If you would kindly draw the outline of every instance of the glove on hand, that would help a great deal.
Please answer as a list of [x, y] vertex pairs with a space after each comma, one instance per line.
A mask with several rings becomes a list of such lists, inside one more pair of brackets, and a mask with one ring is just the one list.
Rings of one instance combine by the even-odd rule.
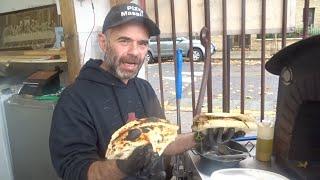
[[152, 146], [153, 145], [149, 144], [148, 145], [137, 147], [133, 152], [127, 159], [123, 160], [116, 160], [116, 163], [119, 169], [126, 174], [129, 175], [133, 176], [140, 171], [146, 167], [148, 167], [151, 162], [152, 157], [153, 153]]
[[226, 142], [232, 139], [233, 138], [241, 137], [245, 135], [245, 132], [240, 130], [240, 131], [235, 132], [235, 128], [226, 128], [226, 129], [222, 127], [223, 128], [209, 128], [202, 132], [196, 132], [195, 135], [195, 139], [198, 144], [197, 148], [199, 152], [201, 152], [211, 150], [215, 150], [219, 144]]

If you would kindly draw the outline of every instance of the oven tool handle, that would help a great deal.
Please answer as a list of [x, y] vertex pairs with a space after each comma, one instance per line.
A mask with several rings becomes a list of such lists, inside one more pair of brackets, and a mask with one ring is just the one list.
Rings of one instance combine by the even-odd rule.
[[251, 148], [247, 150], [249, 151], [247, 152], [250, 152], [254, 149], [255, 145], [256, 144], [254, 144], [250, 141], [255, 141], [257, 140], [257, 136], [243, 136], [245, 137], [240, 137], [232, 139], [233, 140], [238, 142], [247, 141], [244, 146], [247, 147], [249, 145], [251, 145]]
[[231, 148], [228, 146], [224, 144], [220, 144], [219, 146], [218, 144], [218, 152], [222, 154], [224, 153], [222, 152], [227, 152], [234, 153], [236, 154], [224, 155], [226, 157], [238, 155], [245, 153], [246, 153], [250, 156], [248, 157], [252, 157], [252, 156], [249, 151], [246, 152], [239, 150]]
[[[201, 112], [201, 110], [203, 103], [206, 90], [209, 73], [209, 71], [211, 64], [211, 58], [209, 57], [205, 57], [203, 72], [201, 84], [200, 91], [199, 93], [197, 102], [195, 111], [195, 115], [199, 115]], [[200, 37], [201, 43], [205, 48], [209, 42], [210, 31], [209, 30], [207, 27], [203, 27], [200, 32]]]
[[242, 141], [247, 141], [256, 140], [257, 138], [257, 136], [243, 136], [245, 137], [240, 137], [232, 139], [235, 141], [241, 142]]

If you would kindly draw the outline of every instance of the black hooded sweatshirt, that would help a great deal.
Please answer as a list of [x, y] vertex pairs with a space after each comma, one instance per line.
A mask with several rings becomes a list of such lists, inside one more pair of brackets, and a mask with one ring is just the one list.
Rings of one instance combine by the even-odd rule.
[[75, 82], [64, 90], [55, 108], [53, 116], [49, 142], [52, 162], [59, 176], [65, 179], [72, 180], [76, 179], [81, 180], [87, 179], [87, 174], [90, 164], [98, 160], [103, 160], [106, 152], [107, 146], [113, 133], [127, 122], [129, 113], [134, 113], [136, 118], [151, 117], [151, 116], [164, 118], [164, 114], [156, 95], [150, 84], [145, 80], [136, 77], [128, 81], [127, 85], [111, 74], [100, 68], [102, 60], [96, 60], [90, 59], [81, 70], [79, 75]]

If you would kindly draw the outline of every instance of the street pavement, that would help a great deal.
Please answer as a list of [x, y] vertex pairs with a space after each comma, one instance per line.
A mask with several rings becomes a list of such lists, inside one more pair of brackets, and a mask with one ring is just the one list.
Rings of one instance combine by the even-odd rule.
[[[261, 65], [260, 61], [252, 60], [254, 61], [246, 61], [245, 70], [245, 113], [254, 116], [256, 120], [260, 120], [261, 88]], [[164, 106], [167, 119], [176, 124], [177, 117], [176, 108], [175, 89], [174, 64], [172, 61], [166, 61], [162, 63], [162, 67], [164, 94]], [[192, 124], [192, 104], [191, 81], [190, 62], [184, 62], [182, 71], [183, 91], [180, 108], [181, 126], [182, 132], [189, 132]], [[274, 119], [277, 99], [278, 80], [278, 76], [273, 75], [265, 71], [265, 119]], [[230, 112], [240, 112], [240, 98], [241, 66], [239, 60], [231, 61], [230, 73]], [[222, 65], [221, 61], [214, 61], [212, 63], [213, 105], [213, 112], [222, 112]], [[160, 92], [159, 67], [157, 63], [153, 64], [148, 64], [147, 68], [147, 78], [155, 90], [161, 102]], [[195, 62], [194, 65], [195, 97], [195, 101], [197, 101], [202, 79], [203, 66], [203, 62]], [[207, 99], [205, 96], [202, 112], [207, 112]]]

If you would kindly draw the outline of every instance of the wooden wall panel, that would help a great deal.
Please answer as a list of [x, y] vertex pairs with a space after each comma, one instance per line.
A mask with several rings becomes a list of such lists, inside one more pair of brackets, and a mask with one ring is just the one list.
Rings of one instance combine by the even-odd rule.
[[80, 70], [80, 54], [79, 45], [76, 22], [74, 5], [74, 1], [72, 0], [60, 0], [60, 5], [62, 22], [64, 30], [64, 40], [66, 49], [66, 53], [68, 62], [68, 75], [69, 83], [73, 82], [74, 80], [77, 76]]

